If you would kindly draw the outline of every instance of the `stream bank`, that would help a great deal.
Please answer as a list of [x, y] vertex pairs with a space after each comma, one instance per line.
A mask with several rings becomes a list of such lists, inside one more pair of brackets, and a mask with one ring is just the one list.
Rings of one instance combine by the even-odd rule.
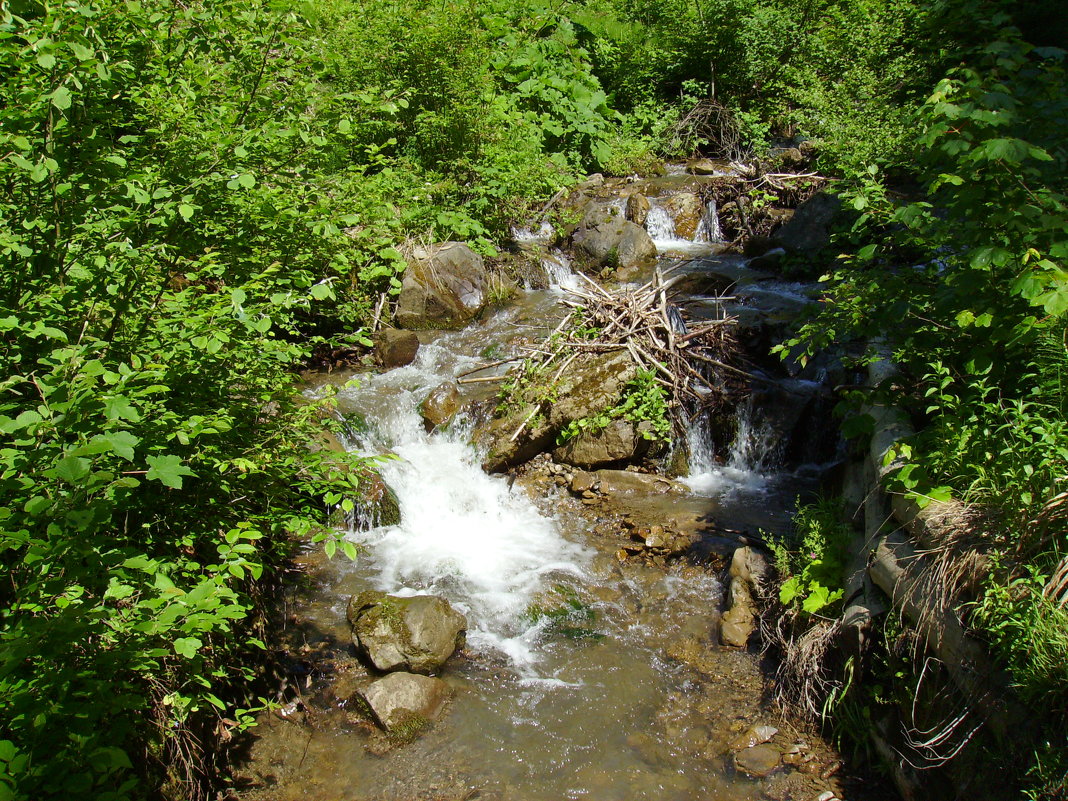
[[[815, 492], [836, 450], [817, 370], [793, 377], [765, 375], [759, 401], [738, 404], [727, 423], [698, 417], [676, 445], [686, 456], [672, 480], [643, 462], [583, 470], [544, 454], [525, 460], [505, 477], [486, 474], [468, 441], [496, 404], [495, 382], [462, 384], [456, 417], [434, 429], [425, 419], [427, 397], [475, 368], [523, 354], [554, 329], [567, 309], [560, 304], [569, 275], [560, 284], [520, 293], [512, 303], [452, 332], [421, 331], [412, 361], [376, 375], [336, 372], [312, 378], [309, 394], [331, 393], [349, 428], [347, 447], [369, 455], [386, 454], [379, 471], [398, 498], [401, 521], [387, 525], [356, 517], [349, 536], [362, 550], [357, 564], [329, 562], [310, 552], [303, 563], [305, 579], [287, 595], [287, 653], [294, 682], [285, 706], [256, 730], [249, 764], [238, 775], [245, 798], [605, 798], [827, 799], [880, 797], [878, 788], [858, 783], [842, 760], [817, 734], [786, 720], [766, 702], [763, 666], [757, 653], [720, 644], [727, 564], [738, 543], [788, 531], [795, 499]], [[439, 672], [453, 698], [441, 719], [408, 744], [383, 736], [352, 702], [359, 688], [375, 678], [352, 651], [344, 610], [351, 596], [373, 589], [401, 596], [432, 594], [447, 598], [467, 619], [466, 645]], [[760, 342], [809, 300], [807, 287], [752, 270], [743, 256], [721, 254], [699, 225], [685, 253], [670, 245], [664, 257], [690, 288], [683, 299], [690, 319], [738, 311], [744, 339]], [[698, 288], [733, 287], [731, 301]], [[485, 370], [503, 376], [507, 363]]]

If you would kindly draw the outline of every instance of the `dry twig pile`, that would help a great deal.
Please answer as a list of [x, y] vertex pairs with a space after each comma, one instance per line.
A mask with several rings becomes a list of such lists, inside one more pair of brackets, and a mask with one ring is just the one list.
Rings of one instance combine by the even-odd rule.
[[657, 382], [665, 389], [675, 431], [681, 433], [693, 414], [730, 405], [746, 391], [751, 375], [732, 362], [738, 361], [738, 346], [734, 336], [736, 319], [725, 314], [721, 318], [686, 324], [679, 309], [669, 302], [668, 291], [679, 278], [666, 278], [672, 271], [657, 268], [652, 280], [639, 287], [610, 291], [585, 276], [579, 275], [585, 283], [581, 289], [569, 289], [563, 303], [575, 309], [530, 356], [521, 369], [530, 375], [551, 376], [546, 383], [552, 386], [576, 359], [586, 353], [626, 350], [639, 368], [653, 373]]

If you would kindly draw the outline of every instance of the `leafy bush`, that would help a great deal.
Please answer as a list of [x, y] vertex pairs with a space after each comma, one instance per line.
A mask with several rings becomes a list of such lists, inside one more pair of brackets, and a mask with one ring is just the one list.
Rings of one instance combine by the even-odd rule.
[[843, 575], [848, 555], [847, 549], [853, 535], [849, 526], [842, 521], [841, 504], [835, 499], [821, 498], [810, 504], [800, 505], [794, 517], [794, 534], [790, 542], [782, 541], [769, 542], [782, 583], [780, 587], [779, 600], [788, 607], [797, 608], [807, 615], [815, 615], [840, 600], [843, 595]]

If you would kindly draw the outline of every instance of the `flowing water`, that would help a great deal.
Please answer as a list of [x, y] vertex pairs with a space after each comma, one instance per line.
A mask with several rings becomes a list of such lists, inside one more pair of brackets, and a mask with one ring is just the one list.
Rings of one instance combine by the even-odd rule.
[[[470, 421], [460, 420], [444, 432], [426, 433], [417, 406], [439, 384], [489, 361], [511, 356], [549, 331], [563, 313], [558, 289], [524, 293], [519, 302], [479, 324], [424, 342], [414, 364], [378, 375], [323, 375], [313, 395], [329, 384], [337, 389], [339, 407], [353, 424], [349, 447], [367, 455], [387, 455], [380, 472], [398, 495], [403, 522], [395, 526], [355, 525], [349, 535], [362, 551], [356, 564], [308, 555], [308, 579], [290, 592], [290, 637], [303, 675], [304, 725], [272, 716], [258, 729], [247, 777], [249, 799], [499, 799], [503, 801], [757, 799], [769, 788], [734, 769], [728, 743], [749, 725], [772, 720], [761, 702], [762, 674], [755, 656], [719, 647], [716, 634], [723, 594], [714, 559], [659, 565], [617, 557], [621, 534], [611, 515], [595, 513], [548, 480], [511, 486], [506, 477], [485, 475], [468, 440]], [[433, 593], [446, 597], [469, 618], [467, 647], [447, 664], [442, 676], [456, 691], [445, 717], [418, 740], [384, 754], [369, 747], [368, 729], [348, 707], [352, 683], [363, 675], [351, 655], [344, 609], [350, 595], [369, 587], [399, 594]], [[750, 408], [742, 411], [730, 446], [716, 448], [700, 421], [690, 433], [690, 496], [666, 501], [635, 499], [647, 515], [688, 515], [708, 530], [705, 555], [714, 554], [722, 529], [783, 530], [801, 481], [784, 479], [768, 432]], [[467, 386], [484, 399], [493, 395], [495, 384]], [[564, 609], [567, 627], [538, 609]], [[504, 372], [506, 364], [477, 375]]]

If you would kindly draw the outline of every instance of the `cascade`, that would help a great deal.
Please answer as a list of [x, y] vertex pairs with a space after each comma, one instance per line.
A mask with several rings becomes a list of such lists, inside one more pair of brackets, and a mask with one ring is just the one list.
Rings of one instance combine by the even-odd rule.
[[674, 222], [668, 211], [651, 200], [650, 206], [645, 223], [645, 227], [650, 236], [659, 247], [662, 243], [668, 243], [676, 241], [676, 236]]

